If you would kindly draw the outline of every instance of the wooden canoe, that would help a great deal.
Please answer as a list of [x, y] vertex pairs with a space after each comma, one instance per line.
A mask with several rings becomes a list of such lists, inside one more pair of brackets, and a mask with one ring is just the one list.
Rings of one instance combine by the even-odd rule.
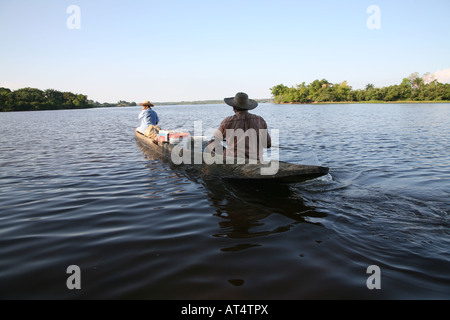
[[[235, 160], [232, 165], [224, 158], [223, 163], [206, 164], [203, 160], [201, 164], [179, 164], [183, 166], [197, 169], [204, 177], [239, 180], [242, 179], [247, 180], [270, 181], [293, 183], [314, 179], [328, 174], [329, 168], [320, 166], [302, 165], [293, 164], [281, 161], [277, 161], [273, 160], [267, 163], [250, 164], [252, 163], [237, 164]], [[174, 151], [175, 145], [164, 142], [159, 142], [148, 137], [135, 129], [135, 135], [138, 142], [144, 146], [159, 154], [161, 157], [171, 159], [172, 152]], [[193, 160], [195, 156], [195, 152], [191, 152]]]

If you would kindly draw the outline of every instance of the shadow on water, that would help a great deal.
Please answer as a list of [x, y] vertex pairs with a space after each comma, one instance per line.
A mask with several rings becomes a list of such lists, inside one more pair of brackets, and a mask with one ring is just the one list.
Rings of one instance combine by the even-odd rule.
[[[306, 223], [321, 226], [318, 222], [309, 221], [309, 217], [320, 218], [326, 217], [326, 213], [318, 212], [312, 207], [307, 205], [298, 193], [293, 190], [291, 184], [276, 182], [265, 182], [254, 180], [228, 180], [212, 176], [205, 176], [193, 166], [175, 165], [169, 158], [146, 147], [137, 141], [137, 145], [148, 160], [157, 161], [175, 174], [185, 177], [195, 183], [200, 184], [206, 188], [208, 198], [216, 210], [215, 216], [220, 217], [219, 227], [224, 232], [213, 234], [217, 237], [225, 237], [234, 239], [251, 238], [289, 231], [295, 224]], [[272, 229], [264, 230], [260, 229], [264, 224], [264, 220], [273, 214], [279, 214], [290, 219], [281, 227], [278, 222]]]
[[[294, 194], [288, 184], [250, 181], [244, 182], [220, 180], [204, 180], [204, 185], [208, 188], [210, 200], [217, 209], [215, 215], [223, 219], [220, 223], [221, 228], [225, 229], [232, 228], [225, 234], [230, 238], [246, 238], [264, 236], [272, 233], [276, 233], [288, 231], [294, 224], [301, 223], [311, 223], [321, 225], [318, 223], [309, 222], [307, 218], [312, 217], [324, 217], [325, 214], [316, 212], [312, 207], [306, 205], [303, 200], [298, 194]], [[274, 214], [279, 214], [292, 220], [285, 226], [278, 226], [273, 230], [257, 232], [251, 232], [252, 229], [261, 225], [263, 220]], [[226, 236], [223, 234], [218, 234], [215, 236]]]

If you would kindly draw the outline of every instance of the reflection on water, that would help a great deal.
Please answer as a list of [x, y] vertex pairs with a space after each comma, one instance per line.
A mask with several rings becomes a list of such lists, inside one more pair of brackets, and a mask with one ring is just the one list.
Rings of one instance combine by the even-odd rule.
[[[325, 217], [326, 214], [316, 212], [313, 207], [306, 206], [299, 196], [293, 193], [289, 185], [287, 184], [267, 182], [248, 182], [244, 184], [233, 181], [204, 181], [210, 192], [209, 197], [218, 211], [215, 215], [223, 219], [220, 224], [226, 233], [220, 234], [216, 234], [216, 236], [225, 236], [233, 238], [250, 238], [267, 235], [273, 233], [284, 232], [289, 230], [293, 224], [300, 223], [312, 223], [308, 221], [307, 217]], [[261, 227], [262, 221], [272, 214], [280, 214], [292, 220], [292, 222], [284, 226], [279, 226], [275, 229], [255, 232], [250, 231], [256, 226]], [[320, 225], [320, 223], [313, 224]]]

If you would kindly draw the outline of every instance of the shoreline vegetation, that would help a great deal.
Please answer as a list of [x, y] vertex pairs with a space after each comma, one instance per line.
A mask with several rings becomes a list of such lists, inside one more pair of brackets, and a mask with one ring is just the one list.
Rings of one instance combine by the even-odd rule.
[[422, 101], [408, 100], [390, 101], [376, 100], [371, 100], [367, 101], [333, 101], [313, 102], [309, 102], [305, 103], [301, 102], [281, 102], [275, 103], [281, 105], [288, 105], [286, 104], [295, 105], [310, 105], [341, 104], [435, 104], [450, 103], [450, 100], [424, 100]]
[[[91, 100], [85, 95], [68, 92], [62, 92], [52, 89], [42, 90], [34, 88], [23, 88], [13, 91], [7, 88], [0, 87], [0, 112], [19, 111], [57, 110], [70, 109], [78, 109], [97, 108], [138, 106], [137, 102], [129, 102], [121, 100], [116, 103], [102, 103]], [[199, 101], [162, 102], [154, 102], [154, 106], [183, 105], [219, 104], [225, 103], [222, 100], [203, 100]], [[261, 103], [273, 103], [274, 99], [255, 99]]]
[[23, 88], [13, 91], [7, 88], [0, 87], [0, 112], [17, 111], [59, 110], [70, 109], [84, 109], [89, 108], [112, 107], [137, 106], [136, 102], [129, 102], [121, 100], [116, 103], [102, 103], [88, 99], [87, 95], [77, 94], [70, 92], [63, 92], [52, 89], [42, 90], [34, 88]]
[[418, 73], [413, 73], [409, 77], [402, 80], [401, 84], [378, 88], [371, 84], [367, 84], [365, 89], [359, 89], [355, 90], [345, 81], [339, 83], [333, 84], [324, 79], [320, 80], [316, 80], [307, 85], [305, 82], [295, 86], [288, 87], [282, 84], [270, 88], [275, 104], [314, 104], [337, 103], [438, 103], [446, 103], [450, 102], [450, 84], [446, 83], [441, 83], [436, 80], [428, 73], [420, 77]]
[[[170, 102], [156, 102], [152, 103], [156, 106], [175, 105], [192, 105], [213, 104], [225, 104], [224, 100], [200, 100], [198, 101], [190, 101]], [[275, 99], [253, 99], [255, 100], [259, 103], [273, 103]]]
[[69, 92], [62, 92], [52, 89], [48, 89], [44, 91], [34, 88], [23, 88], [13, 91], [7, 88], [0, 87], [0, 111], [4, 112], [7, 111], [23, 111], [46, 110], [69, 109], [79, 109], [93, 107], [89, 103], [86, 95], [76, 94]]

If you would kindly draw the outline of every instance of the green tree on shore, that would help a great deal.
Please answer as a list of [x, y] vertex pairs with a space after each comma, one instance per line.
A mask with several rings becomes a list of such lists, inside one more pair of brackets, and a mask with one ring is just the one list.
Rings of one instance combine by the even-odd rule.
[[32, 88], [24, 88], [13, 91], [7, 88], [0, 88], [0, 111], [24, 111], [43, 110], [66, 109], [87, 108], [92, 106], [88, 101], [86, 95], [76, 94], [69, 92], [62, 92], [52, 89], [43, 90]]
[[351, 86], [345, 81], [335, 84], [331, 84], [325, 79], [319, 80], [315, 80], [308, 85], [303, 82], [302, 84], [290, 87], [281, 84], [271, 88], [271, 92], [274, 99], [275, 103], [305, 103], [328, 102], [352, 102], [383, 101], [387, 102], [404, 101], [450, 101], [450, 84], [443, 84], [432, 78], [428, 73], [420, 77], [418, 73], [413, 73], [408, 78], [404, 78], [400, 84], [379, 88], [370, 83], [366, 85], [364, 89], [353, 90]]

